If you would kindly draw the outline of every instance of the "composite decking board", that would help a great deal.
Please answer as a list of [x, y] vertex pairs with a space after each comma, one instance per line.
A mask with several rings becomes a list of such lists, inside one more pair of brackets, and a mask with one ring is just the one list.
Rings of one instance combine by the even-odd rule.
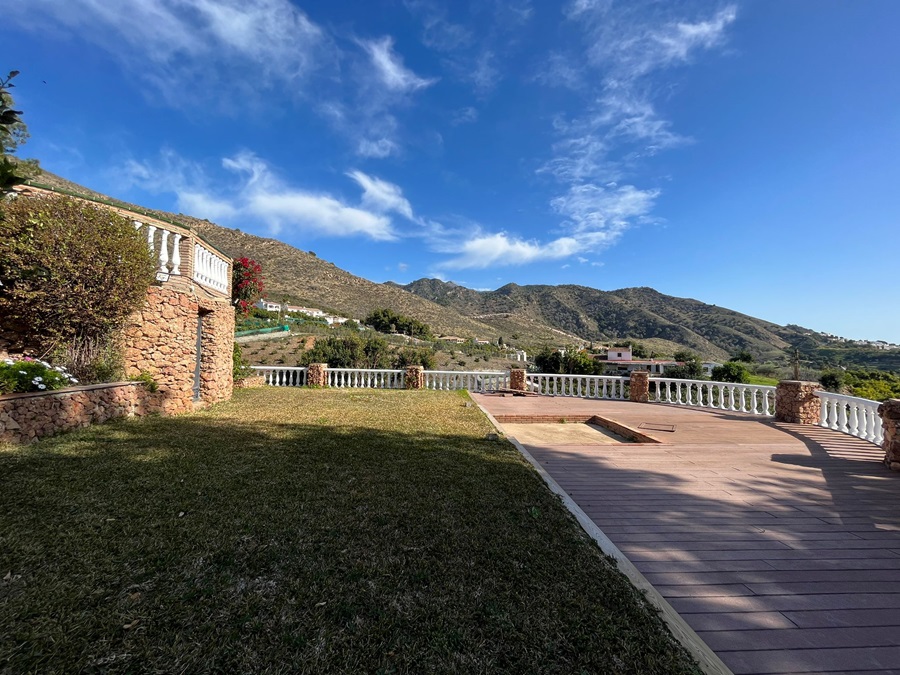
[[[745, 415], [669, 406], [537, 397], [523, 400], [501, 399], [506, 411], [596, 414], [630, 426], [645, 422], [677, 424], [677, 432], [665, 435], [661, 445], [527, 446], [532, 455], [736, 673], [843, 672], [900, 672], [900, 475], [886, 471], [880, 462], [882, 452], [875, 445], [826, 429], [756, 420]], [[491, 401], [480, 401], [492, 413]]]

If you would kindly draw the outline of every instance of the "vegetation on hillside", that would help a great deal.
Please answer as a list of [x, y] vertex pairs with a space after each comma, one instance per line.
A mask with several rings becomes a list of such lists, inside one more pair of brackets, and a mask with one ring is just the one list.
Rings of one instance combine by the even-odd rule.
[[871, 370], [831, 370], [822, 374], [819, 381], [825, 389], [837, 393], [841, 393], [877, 401], [882, 401], [892, 398], [900, 398], [900, 373]]
[[261, 265], [256, 261], [244, 256], [233, 259], [232, 270], [232, 300], [237, 312], [244, 317], [248, 315], [254, 304], [263, 297], [264, 289], [264, 280]]
[[374, 309], [361, 321], [366, 325], [370, 326], [377, 331], [384, 333], [398, 333], [426, 340], [431, 339], [432, 335], [431, 328], [425, 323], [414, 318], [401, 315], [387, 308]]

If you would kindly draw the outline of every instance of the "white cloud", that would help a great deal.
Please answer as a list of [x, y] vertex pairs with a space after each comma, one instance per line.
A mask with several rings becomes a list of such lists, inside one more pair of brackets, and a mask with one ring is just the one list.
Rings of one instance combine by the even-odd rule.
[[399, 147], [395, 141], [387, 138], [380, 138], [376, 140], [364, 139], [360, 140], [357, 147], [357, 154], [362, 157], [369, 158], [383, 159], [399, 151]]
[[350, 204], [330, 194], [297, 188], [284, 183], [266, 162], [251, 152], [244, 152], [222, 159], [222, 166], [237, 177], [237, 184], [212, 188], [203, 170], [196, 164], [186, 161], [170, 150], [164, 150], [156, 163], [130, 161], [123, 169], [123, 174], [131, 183], [154, 192], [175, 193], [179, 209], [193, 216], [232, 223], [262, 223], [273, 234], [288, 230], [311, 236], [343, 237], [362, 236], [378, 241], [389, 241], [398, 238], [388, 213], [412, 214], [411, 208], [397, 186], [357, 171], [347, 174], [364, 189], [358, 205]]
[[572, 237], [562, 237], [544, 244], [509, 236], [505, 233], [488, 234], [477, 232], [468, 239], [459, 243], [446, 245], [446, 252], [453, 252], [455, 256], [443, 262], [439, 266], [446, 269], [458, 269], [481, 268], [524, 264], [541, 260], [565, 258], [580, 250], [580, 243]]
[[358, 170], [346, 173], [363, 188], [362, 206], [379, 213], [396, 212], [410, 220], [414, 218], [411, 205], [407, 199], [403, 197], [401, 188], [394, 184], [368, 175]]
[[392, 91], [405, 93], [428, 87], [435, 83], [436, 79], [421, 78], [403, 65], [403, 60], [393, 51], [393, 40], [389, 35], [377, 40], [363, 40], [359, 42], [369, 55], [375, 73], [385, 87]]
[[5, 17], [31, 30], [61, 29], [96, 44], [151, 86], [155, 97], [162, 96], [170, 105], [181, 106], [201, 95], [216, 93], [232, 102], [236, 90], [257, 93], [262, 89], [275, 86], [296, 86], [331, 58], [331, 43], [323, 30], [289, 0], [131, 0], [127, 2], [110, 2], [106, 0], [31, 0], [26, 3], [13, 3], [5, 12]]

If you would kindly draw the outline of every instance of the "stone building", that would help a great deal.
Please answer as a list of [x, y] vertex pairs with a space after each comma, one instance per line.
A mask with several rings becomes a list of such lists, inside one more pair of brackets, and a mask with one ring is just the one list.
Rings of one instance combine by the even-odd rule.
[[[93, 204], [102, 208], [108, 208], [132, 220], [140, 233], [146, 237], [149, 248], [158, 266], [155, 280], [148, 290], [143, 307], [129, 318], [123, 332], [126, 377], [132, 378], [144, 374], [153, 379], [158, 390], [144, 394], [143, 408], [148, 412], [177, 413], [230, 398], [232, 391], [232, 360], [234, 337], [234, 310], [231, 304], [231, 258], [206, 242], [192, 228], [100, 203]], [[0, 358], [8, 350], [13, 357], [27, 341], [0, 334]], [[32, 186], [19, 188], [21, 198], [37, 198], [52, 191]]]

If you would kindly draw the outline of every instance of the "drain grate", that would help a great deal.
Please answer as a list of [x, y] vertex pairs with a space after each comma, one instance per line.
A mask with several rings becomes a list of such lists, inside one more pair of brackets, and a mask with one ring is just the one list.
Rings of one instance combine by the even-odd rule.
[[677, 426], [673, 425], [663, 424], [650, 423], [644, 422], [637, 427], [640, 429], [668, 432], [675, 432]]

